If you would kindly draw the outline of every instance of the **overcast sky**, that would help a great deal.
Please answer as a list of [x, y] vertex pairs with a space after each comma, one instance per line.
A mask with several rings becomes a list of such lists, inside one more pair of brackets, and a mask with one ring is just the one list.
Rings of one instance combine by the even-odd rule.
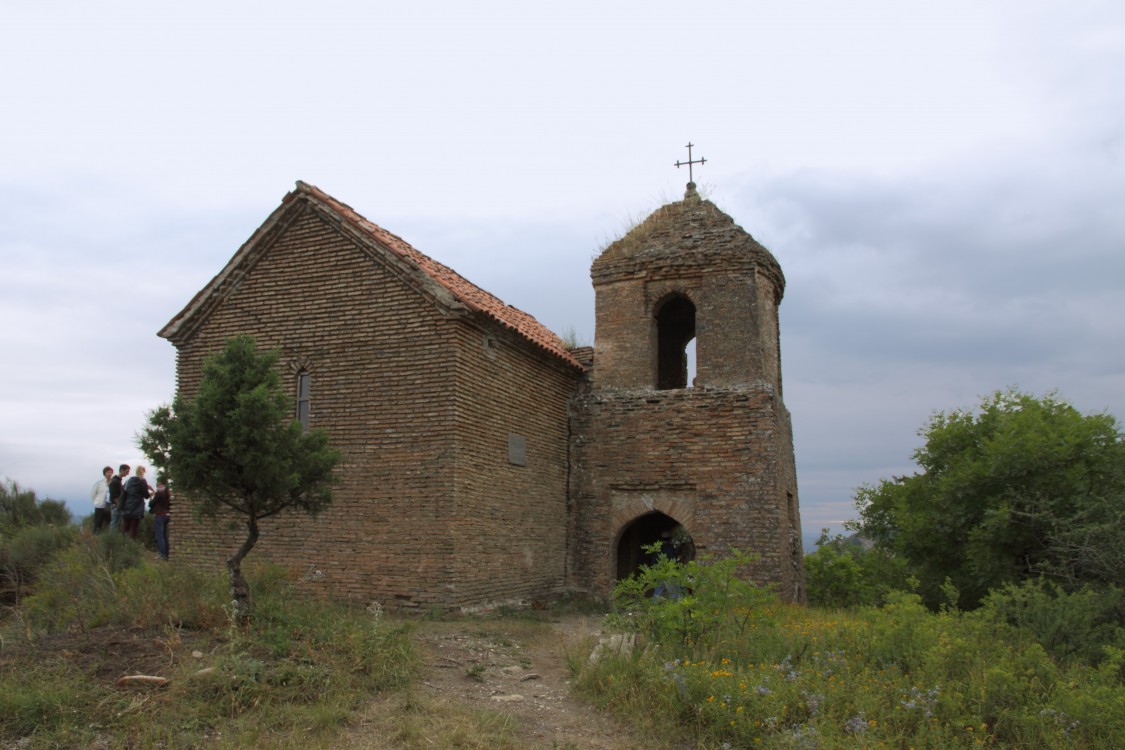
[[179, 3], [0, 0], [0, 474], [88, 514], [88, 491], [104, 464], [143, 462], [134, 442], [148, 410], [172, 398], [175, 349], [155, 334], [221, 268], [299, 179], [310, 182], [560, 333], [594, 338], [589, 263], [602, 247], [661, 204], [684, 195], [686, 143], [708, 161], [694, 175], [705, 194], [773, 252], [788, 278], [780, 316], [784, 397], [793, 417], [803, 526], [807, 533], [852, 518], [855, 487], [912, 470], [918, 430], [934, 411], [972, 406], [984, 395], [1012, 385], [1039, 395], [1055, 389], [1081, 410], [1125, 416], [1125, 9], [1121, 2], [706, 2], [457, 2], [259, 1]]

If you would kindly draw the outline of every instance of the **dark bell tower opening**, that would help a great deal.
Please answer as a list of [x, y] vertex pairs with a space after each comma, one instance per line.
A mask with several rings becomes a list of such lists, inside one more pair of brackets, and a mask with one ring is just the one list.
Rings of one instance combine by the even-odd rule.
[[655, 316], [657, 331], [658, 350], [657, 355], [657, 382], [656, 386], [658, 390], [678, 389], [688, 387], [688, 345], [695, 337], [695, 322], [696, 310], [694, 304], [685, 297], [677, 295], [664, 302], [659, 308]]

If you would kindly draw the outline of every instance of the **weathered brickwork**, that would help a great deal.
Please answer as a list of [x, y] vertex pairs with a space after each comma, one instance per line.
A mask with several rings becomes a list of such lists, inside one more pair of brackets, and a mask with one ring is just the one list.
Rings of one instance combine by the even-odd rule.
[[[598, 327], [596, 347], [569, 352], [551, 332], [311, 186], [300, 184], [219, 274], [161, 333], [177, 347], [177, 388], [188, 398], [198, 391], [204, 360], [235, 334], [252, 333], [260, 347], [280, 349], [282, 377], [295, 389], [299, 372], [310, 375], [310, 426], [324, 428], [343, 456], [332, 505], [316, 519], [293, 513], [261, 521], [261, 538], [251, 558], [282, 564], [302, 586], [328, 595], [410, 608], [457, 608], [550, 597], [572, 588], [607, 594], [618, 574], [638, 561], [639, 547], [654, 532], [636, 520], [659, 514], [687, 529], [699, 554], [741, 547], [761, 556], [753, 575], [798, 601], [803, 598], [795, 472], [789, 415], [782, 402], [777, 312], [784, 282], [775, 260], [723, 214], [696, 197], [666, 208], [610, 248], [593, 265]], [[695, 387], [655, 390], [657, 369], [678, 363], [676, 351], [658, 366], [656, 312], [667, 299], [691, 300], [698, 363]], [[181, 492], [174, 536], [176, 558], [219, 567], [245, 537], [239, 518], [195, 521]]]
[[[576, 586], [605, 594], [616, 577], [629, 573], [643, 558], [639, 547], [657, 540], [668, 524], [680, 525], [692, 540], [695, 554], [723, 554], [736, 547], [758, 556], [751, 574], [758, 582], [775, 584], [782, 595], [797, 602], [804, 599], [796, 476], [789, 414], [782, 401], [777, 312], [785, 283], [774, 257], [728, 217], [690, 189], [682, 202], [666, 205], [604, 251], [592, 266], [598, 322], [590, 389], [572, 404], [572, 580]], [[678, 360], [660, 352], [661, 341], [686, 339], [693, 332], [696, 344], [696, 374], [689, 386], [657, 390], [669, 378], [658, 371]], [[661, 309], [672, 300], [679, 306], [671, 337], [661, 333]]]
[[[188, 397], [197, 390], [203, 358], [238, 333], [253, 333], [262, 348], [281, 348], [283, 365], [295, 388], [297, 371], [306, 370], [311, 376], [311, 427], [324, 427], [343, 456], [333, 503], [317, 518], [294, 515], [265, 520], [254, 556], [283, 564], [308, 586], [355, 599], [377, 599], [398, 605], [453, 607], [560, 591], [566, 544], [561, 536], [541, 534], [539, 524], [562, 526], [566, 508], [566, 405], [576, 373], [512, 334], [485, 332], [475, 317], [443, 315], [382, 256], [375, 257], [310, 208], [291, 220], [178, 351], [179, 388]], [[180, 513], [176, 519], [177, 555], [216, 565], [236, 550], [245, 533]], [[523, 432], [528, 436], [527, 466], [508, 464], [507, 434]]]
[[804, 584], [792, 558], [790, 527], [800, 527], [783, 498], [796, 487], [791, 450], [786, 450], [790, 417], [769, 388], [761, 386], [735, 390], [712, 391], [702, 388], [635, 393], [607, 391], [577, 397], [572, 414], [575, 424], [572, 447], [575, 469], [572, 485], [576, 504], [573, 561], [574, 583], [582, 589], [605, 595], [617, 574], [617, 545], [625, 528], [643, 516], [659, 512], [679, 522], [691, 535], [697, 554], [725, 554], [732, 547], [751, 552], [759, 557], [752, 574], [758, 582], [778, 584], [779, 593], [800, 601]]
[[[461, 595], [460, 605], [502, 600], [525, 600], [559, 594], [563, 591], [566, 553], [565, 529], [567, 508], [567, 402], [574, 389], [576, 372], [529, 352], [526, 343], [513, 336], [490, 338], [466, 327], [461, 347], [460, 375], [456, 391], [458, 455], [451, 523], [455, 576]], [[526, 440], [526, 461], [524, 465], [509, 464], [509, 435]]]

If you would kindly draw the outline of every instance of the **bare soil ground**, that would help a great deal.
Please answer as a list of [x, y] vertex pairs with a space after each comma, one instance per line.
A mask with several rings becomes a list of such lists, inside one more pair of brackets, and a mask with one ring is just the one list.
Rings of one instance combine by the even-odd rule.
[[[634, 739], [627, 727], [571, 694], [568, 658], [586, 659], [602, 636], [602, 617], [569, 613], [552, 622], [525, 621], [518, 619], [418, 623], [416, 639], [424, 660], [423, 674], [413, 694], [388, 695], [374, 702], [357, 728], [339, 747], [379, 750], [403, 747], [447, 747], [457, 735], [456, 722], [486, 724], [494, 734], [491, 740], [481, 735], [479, 745], [468, 737], [456, 747], [553, 748], [560, 750], [639, 750], [646, 746]], [[411, 712], [423, 714], [410, 727], [402, 726], [402, 714]]]

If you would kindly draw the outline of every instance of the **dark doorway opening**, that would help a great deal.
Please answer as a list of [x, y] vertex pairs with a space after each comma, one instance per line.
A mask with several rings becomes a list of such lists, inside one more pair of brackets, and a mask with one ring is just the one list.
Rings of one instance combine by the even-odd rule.
[[659, 512], [652, 512], [639, 517], [626, 526], [622, 531], [617, 544], [617, 562], [616, 579], [621, 580], [634, 574], [642, 564], [649, 562], [644, 547], [670, 539], [676, 550], [676, 559], [680, 562], [687, 562], [695, 558], [695, 547], [690, 536], [684, 527], [672, 517]]

